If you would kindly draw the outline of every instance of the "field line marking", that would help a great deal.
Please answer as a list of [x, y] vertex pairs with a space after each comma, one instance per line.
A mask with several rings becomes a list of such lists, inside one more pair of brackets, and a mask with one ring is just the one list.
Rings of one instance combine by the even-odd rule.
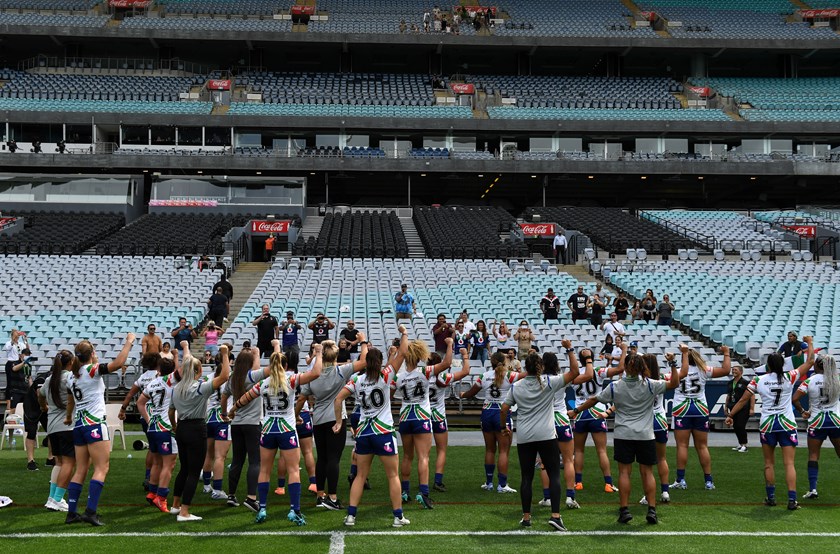
[[329, 554], [344, 554], [345, 550], [345, 534], [340, 532], [334, 532], [330, 534], [330, 543]]
[[346, 537], [382, 536], [386, 537], [401, 536], [440, 536], [463, 537], [488, 536], [496, 537], [513, 535], [525, 537], [532, 536], [595, 536], [640, 536], [683, 537], [687, 536], [714, 537], [741, 537], [750, 536], [772, 538], [840, 538], [840, 532], [772, 532], [738, 531], [616, 531], [603, 530], [558, 532], [510, 530], [511, 531], [423, 531], [401, 530], [397, 531], [368, 531], [346, 532], [322, 531], [241, 531], [153, 532], [75, 533], [62, 532], [52, 533], [18, 533], [0, 534], [0, 539], [70, 538], [78, 539], [87, 538], [150, 537], [259, 537], [263, 536], [286, 537], [302, 536], [317, 537], [330, 537], [332, 554], [333, 544], [340, 544], [343, 548]]

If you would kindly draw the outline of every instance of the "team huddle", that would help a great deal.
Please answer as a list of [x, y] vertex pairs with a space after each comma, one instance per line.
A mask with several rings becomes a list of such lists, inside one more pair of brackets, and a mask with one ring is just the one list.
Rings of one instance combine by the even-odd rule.
[[[287, 521], [299, 526], [307, 524], [302, 505], [301, 458], [319, 509], [345, 510], [338, 496], [339, 467], [346, 443], [346, 423], [349, 418], [354, 444], [345, 525], [354, 526], [374, 457], [380, 458], [386, 474], [395, 528], [409, 525], [402, 504], [412, 499], [411, 483], [415, 457], [418, 487], [414, 499], [424, 509], [434, 509], [430, 488], [446, 493], [444, 481], [448, 435], [445, 399], [446, 388], [470, 375], [470, 358], [463, 347], [455, 360], [453, 338], [447, 338], [445, 355], [430, 350], [423, 340], [409, 340], [405, 326], [398, 326], [400, 337], [386, 349], [378, 350], [359, 332], [359, 358], [340, 364], [338, 344], [329, 340], [312, 346], [304, 371], [298, 372], [298, 352], [283, 353], [276, 339], [265, 366], [258, 349], [246, 346], [234, 357], [228, 345], [220, 345], [213, 375], [203, 375], [201, 362], [190, 354], [188, 341], [179, 344], [183, 358], [146, 354], [142, 360], [144, 371], [124, 399], [120, 419], [134, 397], [148, 442], [145, 483], [147, 502], [181, 522], [202, 520], [190, 509], [201, 479], [209, 497], [239, 507], [236, 490], [247, 459], [247, 494], [241, 504], [254, 511], [256, 524], [267, 521], [272, 476], [277, 473], [276, 495], [288, 495]], [[483, 489], [503, 494], [518, 492], [508, 484], [508, 456], [515, 431], [521, 471], [522, 526], [531, 526], [532, 480], [538, 467], [544, 488], [539, 505], [551, 507], [550, 528], [566, 531], [560, 512], [564, 481], [566, 508], [580, 508], [575, 492], [584, 489], [583, 468], [586, 438], [592, 436], [607, 492], [619, 494], [619, 522], [628, 524], [633, 517], [628, 510], [632, 464], [639, 463], [648, 523], [657, 524], [656, 502], [670, 502], [671, 489], [685, 489], [689, 442], [693, 438], [707, 489], [715, 489], [708, 446], [709, 410], [705, 400], [705, 381], [732, 373], [729, 351], [724, 346], [722, 367], [710, 368], [698, 353], [681, 344], [679, 356], [667, 355], [668, 369], [660, 368], [656, 356], [630, 352], [622, 342], [618, 359], [604, 367], [596, 367], [593, 349], [574, 350], [570, 341], [562, 341], [569, 370], [562, 374], [557, 353], [530, 353], [523, 362], [501, 350], [490, 356], [491, 369], [477, 376], [462, 398], [482, 396], [481, 429], [485, 443]], [[110, 451], [103, 376], [123, 367], [135, 338], [130, 332], [120, 353], [111, 362], [100, 362], [88, 340], [58, 354], [38, 396], [48, 417], [48, 439], [56, 461], [46, 508], [67, 513], [65, 522], [103, 525], [97, 509], [108, 472]], [[834, 358], [823, 354], [816, 358], [812, 337], [806, 337], [807, 357], [802, 365], [793, 369], [779, 353], [769, 356], [766, 374], [754, 378], [728, 415], [727, 424], [757, 396], [762, 400], [760, 435], [765, 458], [766, 506], [776, 506], [774, 456], [777, 445], [783, 453], [789, 509], [798, 509], [794, 455], [797, 438], [794, 405], [808, 420], [808, 498], [816, 498], [820, 446], [829, 438], [840, 456], [840, 383]], [[677, 443], [676, 480], [671, 484], [666, 452], [670, 427], [663, 394], [674, 389], [672, 429]], [[614, 484], [606, 449], [606, 418], [615, 415], [614, 458], [619, 468], [619, 483]], [[93, 468], [85, 509], [78, 505], [91, 464]], [[232, 448], [227, 492], [223, 491], [226, 459]], [[437, 447], [433, 482], [430, 478], [431, 443]], [[567, 407], [566, 388], [571, 386], [576, 394], [573, 408]], [[392, 417], [392, 399], [400, 400], [399, 421]], [[656, 494], [653, 467], [657, 467], [661, 490]], [[355, 409], [347, 416], [344, 403], [352, 398]], [[181, 464], [170, 491], [176, 458]], [[807, 396], [809, 407], [804, 411], [799, 401]], [[402, 456], [395, 436], [399, 432], [402, 445]]]

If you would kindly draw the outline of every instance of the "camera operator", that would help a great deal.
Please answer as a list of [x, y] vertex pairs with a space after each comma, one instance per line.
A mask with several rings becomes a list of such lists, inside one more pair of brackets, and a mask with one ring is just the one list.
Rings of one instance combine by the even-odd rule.
[[63, 155], [66, 151], [66, 142], [62, 139], [61, 139], [57, 142], [56, 151]]
[[447, 348], [445, 339], [454, 336], [454, 329], [452, 325], [447, 322], [445, 314], [440, 313], [437, 317], [437, 323], [432, 328], [435, 346], [435, 352], [439, 354], [441, 358], [445, 357]]
[[41, 141], [37, 139], [35, 139], [32, 143], [32, 147], [31, 152], [34, 153], [42, 153], [42, 150]]
[[269, 313], [270, 307], [268, 304], [263, 304], [261, 308], [262, 311], [260, 315], [252, 321], [252, 325], [257, 327], [257, 348], [263, 357], [269, 357], [273, 352], [272, 340], [279, 339], [279, 323], [277, 319]]
[[7, 143], [7, 148], [9, 149], [10, 153], [15, 153], [19, 148], [15, 140], [9, 140]]
[[322, 313], [318, 313], [315, 320], [312, 321], [308, 326], [309, 329], [313, 331], [313, 335], [312, 344], [320, 344], [328, 339], [328, 331], [335, 328], [335, 324]]

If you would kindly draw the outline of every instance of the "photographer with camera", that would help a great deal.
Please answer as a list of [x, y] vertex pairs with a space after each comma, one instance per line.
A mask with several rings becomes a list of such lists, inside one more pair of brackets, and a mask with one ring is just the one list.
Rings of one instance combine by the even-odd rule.
[[437, 322], [432, 328], [433, 338], [434, 336], [435, 352], [442, 357], [441, 358], [445, 357], [447, 348], [446, 343], [446, 339], [454, 336], [454, 327], [446, 321], [446, 315], [441, 313], [437, 317]]
[[401, 291], [395, 294], [394, 298], [395, 302], [395, 311], [397, 320], [404, 319], [411, 319], [414, 313], [416, 313], [416, 306], [414, 297], [408, 290], [407, 284], [401, 284]]
[[268, 304], [263, 304], [261, 308], [261, 314], [252, 321], [252, 325], [257, 328], [257, 348], [263, 357], [269, 357], [273, 351], [271, 341], [279, 338], [279, 323], [277, 319], [269, 313], [270, 307]]
[[315, 320], [312, 321], [308, 326], [309, 329], [313, 331], [313, 335], [312, 344], [319, 344], [327, 340], [329, 330], [335, 329], [335, 324], [322, 313], [318, 313]]
[[194, 330], [192, 325], [188, 323], [186, 318], [182, 317], [179, 320], [179, 327], [172, 330], [171, 335], [174, 339], [175, 347], [181, 355], [181, 342], [186, 341], [191, 345], [193, 339], [197, 337], [196, 331]]

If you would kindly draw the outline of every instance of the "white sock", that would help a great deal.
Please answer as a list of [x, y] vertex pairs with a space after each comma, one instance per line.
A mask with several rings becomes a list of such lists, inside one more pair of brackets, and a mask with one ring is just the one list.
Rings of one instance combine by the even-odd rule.
[[59, 475], [61, 468], [61, 466], [56, 465], [52, 467], [50, 481], [52, 483], [57, 483], [57, 479]]

